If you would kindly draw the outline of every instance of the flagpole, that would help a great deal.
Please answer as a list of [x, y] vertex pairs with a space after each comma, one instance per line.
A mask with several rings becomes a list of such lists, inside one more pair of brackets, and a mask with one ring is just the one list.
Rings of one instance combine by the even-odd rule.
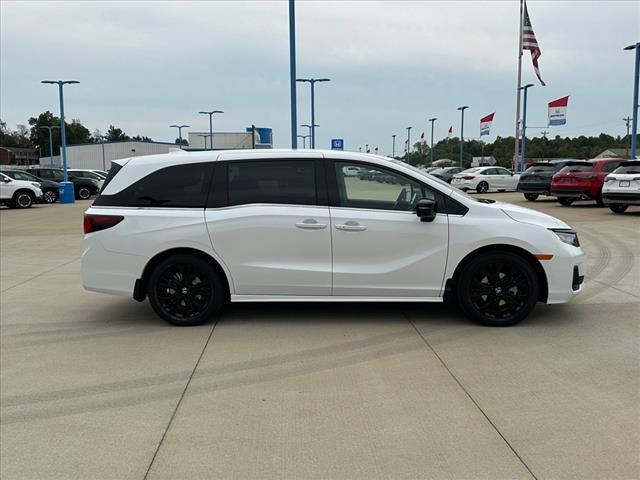
[[523, 21], [524, 7], [523, 9], [524, 0], [520, 0], [520, 9], [519, 32], [518, 66], [517, 80], [516, 99], [515, 133], [515, 141], [514, 156], [512, 160], [512, 167], [515, 171], [516, 162], [519, 156], [520, 119], [520, 108], [521, 102], [520, 98], [521, 86], [521, 81], [522, 59], [523, 53], [522, 49], [523, 45]]

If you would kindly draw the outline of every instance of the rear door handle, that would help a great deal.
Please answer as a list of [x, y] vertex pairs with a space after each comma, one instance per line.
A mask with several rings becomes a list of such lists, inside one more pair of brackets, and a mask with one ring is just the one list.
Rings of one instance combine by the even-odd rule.
[[348, 221], [343, 224], [339, 224], [335, 225], [335, 228], [339, 230], [346, 231], [363, 231], [367, 229], [367, 226], [359, 224], [358, 222], [354, 221]]
[[318, 230], [323, 229], [327, 227], [327, 224], [323, 224], [319, 223], [315, 219], [309, 218], [295, 224], [297, 228], [305, 229], [310, 230]]

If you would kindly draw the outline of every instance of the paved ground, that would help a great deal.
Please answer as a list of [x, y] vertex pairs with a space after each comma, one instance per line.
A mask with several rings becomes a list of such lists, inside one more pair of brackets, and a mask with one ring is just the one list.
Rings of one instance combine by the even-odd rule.
[[[37, 206], [28, 211], [3, 210], [0, 214], [1, 280], [1, 427], [0, 476], [4, 479], [210, 478], [363, 479], [388, 478], [473, 479], [632, 479], [640, 476], [640, 211], [621, 216], [585, 204], [567, 208], [550, 201], [526, 203], [570, 222], [578, 231], [589, 258], [586, 291], [574, 304], [551, 307], [540, 305], [530, 319], [513, 328], [494, 329], [477, 326], [442, 306], [406, 305], [243, 305], [230, 307], [217, 323], [195, 328], [173, 328], [156, 319], [147, 303], [85, 292], [80, 285], [81, 212], [88, 204]], [[518, 194], [496, 194], [498, 198], [525, 204]]]

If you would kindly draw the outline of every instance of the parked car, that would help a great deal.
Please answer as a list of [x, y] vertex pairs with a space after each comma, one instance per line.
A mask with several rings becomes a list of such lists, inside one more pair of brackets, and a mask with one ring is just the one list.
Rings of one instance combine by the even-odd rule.
[[[68, 172], [68, 180], [74, 184], [74, 191], [76, 199], [88, 200], [93, 195], [97, 195], [99, 191], [98, 182], [92, 179], [76, 177], [76, 176]], [[57, 182], [62, 182], [64, 177], [62, 169], [50, 167], [35, 166], [28, 169], [27, 171], [40, 178]]]
[[0, 203], [12, 208], [30, 208], [36, 202], [41, 201], [43, 194], [38, 182], [34, 182], [21, 180], [15, 180], [0, 172]]
[[518, 175], [502, 167], [488, 166], [483, 167], [477, 167], [466, 169], [459, 173], [453, 175], [451, 185], [464, 191], [471, 190], [475, 190], [479, 193], [484, 193], [493, 190], [501, 191], [516, 190], [519, 179]]
[[625, 160], [618, 158], [603, 158], [584, 161], [571, 161], [554, 175], [552, 179], [551, 194], [557, 197], [559, 202], [563, 205], [568, 206], [577, 200], [594, 199], [599, 206], [603, 206], [602, 191], [605, 177], [619, 166]]
[[[115, 161], [103, 190], [84, 216], [84, 247], [81, 270], [85, 289], [128, 296], [140, 301], [148, 297], [157, 315], [175, 325], [199, 325], [218, 312], [225, 302], [286, 301], [312, 302], [327, 301], [404, 301], [437, 302], [456, 299], [468, 316], [485, 325], [511, 325], [527, 317], [538, 300], [551, 304], [567, 302], [582, 290], [585, 259], [575, 232], [565, 222], [533, 210], [473, 197], [407, 164], [381, 156], [335, 151], [269, 150], [169, 153]], [[350, 182], [345, 172], [352, 166], [395, 177], [394, 184]]]
[[20, 180], [38, 183], [43, 194], [42, 199], [43, 203], [55, 203], [59, 197], [59, 186], [57, 182], [41, 179], [24, 170], [1, 169], [0, 172], [15, 180]]
[[450, 184], [454, 175], [464, 170], [459, 167], [444, 167], [446, 168], [441, 168], [428, 172], [432, 175]]
[[100, 190], [104, 183], [105, 177], [97, 173], [90, 170], [82, 169], [68, 169], [68, 174], [72, 175], [77, 178], [82, 178], [95, 180], [97, 183]]
[[107, 172], [103, 170], [88, 170], [95, 173], [105, 178], [108, 176], [108, 172]]
[[603, 203], [609, 207], [615, 213], [624, 213], [627, 209], [629, 205], [640, 205], [640, 160], [634, 160], [632, 161], [623, 161], [613, 172], [606, 176], [602, 190], [602, 195]]
[[521, 175], [517, 187], [517, 191], [522, 192], [527, 200], [534, 201], [541, 195], [547, 196], [551, 195], [551, 184], [553, 175], [565, 166], [572, 160], [566, 159], [561, 160], [553, 160], [545, 162], [538, 162], [532, 163]]

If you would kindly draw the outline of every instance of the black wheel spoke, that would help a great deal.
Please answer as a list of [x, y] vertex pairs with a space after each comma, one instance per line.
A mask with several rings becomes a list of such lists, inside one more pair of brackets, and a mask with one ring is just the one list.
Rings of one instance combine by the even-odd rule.
[[188, 319], [199, 315], [207, 309], [213, 297], [213, 288], [205, 271], [201, 271], [197, 264], [187, 263], [180, 263], [167, 266], [159, 276], [156, 286], [156, 295], [161, 306], [169, 315], [183, 319]]

